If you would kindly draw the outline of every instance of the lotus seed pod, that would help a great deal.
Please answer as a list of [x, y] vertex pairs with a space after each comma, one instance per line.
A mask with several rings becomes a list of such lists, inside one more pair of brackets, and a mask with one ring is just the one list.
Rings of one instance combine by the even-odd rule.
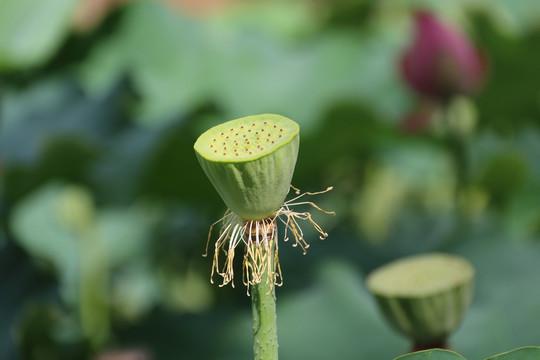
[[272, 216], [283, 204], [289, 189], [297, 158], [299, 143], [299, 125], [286, 117], [270, 114], [264, 114], [244, 117], [221, 124], [210, 129], [201, 135], [193, 146], [201, 166], [229, 209], [245, 220], [259, 220]]
[[446, 339], [460, 324], [464, 314], [470, 303], [473, 293], [473, 287], [474, 269], [468, 261], [460, 257], [446, 254], [432, 253], [405, 258], [386, 265], [370, 274], [367, 280], [367, 286], [374, 294], [381, 311], [393, 327], [413, 340], [418, 344], [428, 344], [445, 343]]

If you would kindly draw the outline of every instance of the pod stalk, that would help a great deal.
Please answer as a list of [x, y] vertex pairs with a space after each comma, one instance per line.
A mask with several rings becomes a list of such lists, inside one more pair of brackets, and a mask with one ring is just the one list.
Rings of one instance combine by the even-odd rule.
[[253, 322], [253, 348], [255, 360], [278, 360], [278, 354], [277, 325], [276, 308], [275, 283], [277, 255], [275, 248], [277, 245], [277, 238], [276, 223], [273, 221], [261, 220], [261, 229], [267, 233], [259, 233], [258, 236], [251, 237], [252, 241], [247, 247], [248, 251], [251, 251], [258, 256], [261, 256], [263, 261], [254, 260], [252, 264], [257, 264], [268, 269], [275, 269], [272, 271], [259, 271], [261, 277], [256, 279], [256, 283], [251, 284], [251, 291]]

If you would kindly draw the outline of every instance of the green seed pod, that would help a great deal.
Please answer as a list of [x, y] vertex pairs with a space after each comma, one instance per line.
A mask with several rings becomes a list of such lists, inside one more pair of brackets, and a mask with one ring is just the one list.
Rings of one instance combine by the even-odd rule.
[[221, 124], [210, 129], [201, 135], [195, 143], [194, 148], [201, 166], [229, 209], [245, 220], [259, 220], [271, 216], [282, 206], [290, 187], [298, 152], [299, 142], [299, 125], [286, 117], [270, 114], [263, 114], [244, 117]]
[[367, 279], [367, 286], [374, 294], [380, 308], [387, 319], [396, 329], [419, 344], [445, 343], [446, 339], [460, 324], [464, 314], [470, 303], [473, 293], [473, 287], [474, 269], [468, 261], [461, 257], [444, 254], [434, 253], [409, 257], [394, 262], [374, 271]]

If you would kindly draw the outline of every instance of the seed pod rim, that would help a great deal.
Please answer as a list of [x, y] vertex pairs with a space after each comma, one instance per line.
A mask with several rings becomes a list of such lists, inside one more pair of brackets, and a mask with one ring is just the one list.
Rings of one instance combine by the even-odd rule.
[[[382, 266], [369, 274], [366, 280], [366, 284], [371, 292], [378, 296], [406, 299], [425, 299], [447, 291], [451, 291], [473, 281], [475, 277], [475, 269], [469, 261], [463, 257], [457, 255], [438, 252], [434, 252], [432, 253], [428, 253], [410, 256], [397, 260]], [[413, 262], [420, 259], [429, 259], [447, 259], [460, 262], [461, 269], [460, 277], [455, 279], [450, 283], [445, 284], [446, 286], [431, 289], [424, 293], [414, 293], [408, 294], [392, 292], [387, 292], [381, 289], [381, 285], [373, 285], [380, 280], [377, 277], [382, 271], [389, 270], [393, 267], [400, 264], [404, 267]]]
[[[264, 157], [270, 155], [277, 150], [293, 141], [296, 136], [299, 136], [300, 127], [296, 122], [284, 116], [276, 114], [266, 113], [267, 114], [250, 115], [225, 122], [212, 127], [199, 136], [194, 145], [194, 150], [203, 158], [208, 161], [223, 163], [241, 163], [254, 161]], [[220, 156], [216, 158], [203, 147], [211, 142], [207, 139], [214, 133], [218, 133], [223, 130], [230, 128], [231, 124], [235, 125], [255, 121], [262, 121], [263, 119], [282, 121], [286, 123], [290, 131], [287, 132], [285, 138], [275, 145], [264, 151], [249, 157], [241, 157], [237, 159], [233, 157], [224, 158]]]

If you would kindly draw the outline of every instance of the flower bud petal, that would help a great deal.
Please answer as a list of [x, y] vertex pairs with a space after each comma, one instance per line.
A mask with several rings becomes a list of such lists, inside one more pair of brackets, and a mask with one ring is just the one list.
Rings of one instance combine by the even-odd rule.
[[415, 33], [413, 42], [403, 55], [401, 59], [401, 69], [403, 77], [409, 86], [420, 94], [444, 100], [458, 94], [469, 95], [477, 91], [481, 84], [485, 71], [485, 59], [472, 44], [468, 37], [457, 29], [452, 28], [438, 20], [436, 16], [426, 11], [420, 11], [415, 14]]

